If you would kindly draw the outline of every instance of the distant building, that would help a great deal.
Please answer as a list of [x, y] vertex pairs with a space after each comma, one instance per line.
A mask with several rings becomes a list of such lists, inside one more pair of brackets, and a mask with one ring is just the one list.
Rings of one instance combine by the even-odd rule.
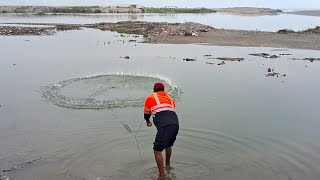
[[125, 5], [109, 6], [101, 6], [100, 8], [101, 12], [106, 13], [144, 13], [145, 11], [144, 7], [139, 5], [132, 4], [130, 5]]

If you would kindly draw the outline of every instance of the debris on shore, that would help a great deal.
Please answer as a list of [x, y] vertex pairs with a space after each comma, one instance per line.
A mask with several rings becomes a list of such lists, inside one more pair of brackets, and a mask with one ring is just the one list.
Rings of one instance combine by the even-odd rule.
[[292, 60], [301, 60], [313, 62], [315, 61], [319, 61], [320, 63], [320, 58], [308, 57], [310, 58], [302, 58], [304, 59], [296, 58], [292, 58]]
[[196, 61], [196, 59], [192, 58], [186, 58], [182, 60], [187, 61], [189, 62], [190, 61]]
[[238, 62], [243, 61], [246, 60], [244, 58], [240, 58], [236, 57], [237, 58], [225, 57], [220, 57], [216, 58], [213, 59], [216, 59], [226, 61], [240, 61]]
[[87, 24], [85, 27], [98, 29], [103, 30], [114, 31], [120, 33], [132, 34], [143, 35], [147, 42], [153, 42], [157, 39], [166, 37], [171, 36], [198, 36], [198, 32], [205, 30], [207, 32], [215, 28], [197, 23], [190, 22], [182, 23], [174, 23], [158, 22], [154, 22], [134, 21], [136, 22], [128, 21], [123, 21], [125, 22], [109, 23]]
[[25, 36], [34, 35], [38, 36], [45, 35], [53, 35], [55, 30], [55, 27], [26, 27], [8, 26], [0, 26], [0, 36], [14, 36], [21, 35]]
[[279, 34], [283, 34], [296, 33], [294, 30], [288, 29], [281, 29], [283, 30], [278, 30], [277, 33]]
[[253, 53], [255, 54], [250, 54], [248, 55], [261, 57], [266, 58], [273, 59], [280, 58], [280, 56], [267, 54], [268, 53]]
[[[206, 43], [214, 45], [249, 46], [266, 46], [270, 47], [277, 46], [284, 46], [288, 48], [320, 49], [319, 40], [320, 36], [320, 28], [319, 26], [313, 29], [298, 32], [293, 37], [285, 35], [281, 35], [274, 32], [255, 32], [239, 30], [232, 30], [218, 29], [205, 25], [191, 22], [181, 23], [154, 22], [136, 21], [122, 21], [124, 22], [110, 23], [80, 24], [44, 23], [2, 23], [8, 25], [0, 27], [0, 35], [10, 36], [19, 35], [51, 35], [58, 31], [75, 30], [83, 28], [99, 29], [103, 31], [113, 31], [121, 34], [125, 37], [130, 36], [129, 34], [137, 36], [138, 35], [143, 37], [143, 43], [185, 44], [194, 43]], [[274, 35], [278, 37], [272, 41], [265, 41], [265, 39], [274, 38]], [[243, 38], [239, 42], [236, 37], [242, 37], [244, 36], [248, 38]], [[46, 27], [29, 27], [33, 25], [40, 26], [48, 26]], [[20, 25], [28, 25], [28, 27], [17, 27]], [[14, 24], [15, 27], [10, 26], [10, 24]], [[278, 58], [275, 56], [271, 56], [271, 58]], [[283, 31], [286, 33], [289, 31]]]
[[277, 72], [276, 73], [273, 67], [272, 69], [270, 68], [267, 69], [267, 74], [265, 74], [267, 78], [268, 77], [278, 77], [276, 78], [281, 77], [285, 77], [288, 75], [284, 74], [281, 74]]
[[320, 26], [316, 26], [315, 28], [310, 28], [306, 30], [300, 31], [296, 31], [289, 29], [283, 29], [276, 32], [279, 34], [284, 34], [297, 33], [304, 34], [302, 33], [307, 33], [320, 34]]
[[123, 56], [125, 57], [121, 57], [119, 58], [130, 59], [130, 57], [128, 56]]
[[79, 30], [82, 27], [88, 28], [99, 29], [105, 31], [114, 31], [120, 33], [128, 34], [143, 35], [148, 41], [152, 41], [153, 39], [158, 38], [170, 36], [184, 35], [190, 33], [191, 36], [198, 36], [198, 32], [208, 32], [215, 28], [197, 23], [190, 22], [182, 23], [151, 22], [137, 21], [122, 21], [124, 22], [110, 23], [84, 24], [52, 24], [26, 23], [17, 23], [23, 25], [49, 25], [52, 27], [27, 27], [5, 26], [0, 26], [0, 35], [53, 35], [55, 31]]
[[302, 60], [306, 60], [312, 62], [316, 61], [320, 61], [320, 58], [305, 58]]
[[79, 25], [65, 24], [58, 24], [60, 25], [56, 25], [56, 29], [57, 31], [61, 31], [76, 30], [80, 30], [81, 28], [81, 26]]
[[216, 64], [220, 66], [221, 65], [227, 64], [223, 61], [221, 61], [223, 62]]

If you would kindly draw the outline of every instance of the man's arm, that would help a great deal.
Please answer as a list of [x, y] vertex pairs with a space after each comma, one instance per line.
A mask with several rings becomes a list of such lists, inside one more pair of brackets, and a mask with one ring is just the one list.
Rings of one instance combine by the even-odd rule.
[[147, 122], [150, 121], [151, 114], [144, 113], [144, 118]]
[[146, 124], [149, 128], [150, 127], [152, 126], [152, 122], [150, 120], [151, 114], [148, 114], [144, 113], [144, 119], [146, 120]]
[[146, 125], [149, 127], [153, 126], [152, 125], [151, 120], [150, 122], [151, 113], [151, 109], [150, 111], [151, 106], [150, 105], [149, 98], [147, 98], [144, 104], [144, 118], [146, 121]]

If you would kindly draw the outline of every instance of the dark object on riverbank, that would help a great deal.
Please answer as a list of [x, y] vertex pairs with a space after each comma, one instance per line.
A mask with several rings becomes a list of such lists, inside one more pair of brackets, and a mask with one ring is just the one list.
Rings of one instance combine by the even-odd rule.
[[225, 63], [223, 60], [222, 62], [217, 64], [217, 65], [221, 66], [219, 65], [224, 65]]
[[302, 60], [307, 60], [311, 62], [316, 61], [320, 61], [320, 58], [305, 58]]
[[267, 78], [268, 77], [278, 77], [276, 78], [282, 77], [286, 77], [286, 74], [281, 74], [277, 72], [274, 71], [274, 68], [270, 69], [272, 68], [268, 68], [267, 70], [267, 74], [265, 74]]
[[275, 59], [280, 57], [276, 55], [272, 55], [268, 57], [271, 59]]
[[255, 54], [250, 54], [248, 55], [261, 57], [268, 58], [270, 55], [266, 53], [253, 53]]
[[255, 54], [250, 54], [248, 55], [261, 57], [266, 58], [273, 59], [280, 58], [280, 56], [267, 54], [268, 53], [253, 53]]
[[281, 29], [283, 30], [278, 30], [277, 33], [282, 34], [296, 33], [296, 32], [290, 29]]
[[239, 61], [239, 62], [244, 60], [244, 58], [237, 58], [223, 57], [219, 57], [214, 59], [217, 59], [225, 61]]
[[124, 59], [130, 59], [130, 57], [129, 56], [125, 56]]
[[196, 61], [196, 59], [190, 58], [186, 58], [182, 60], [187, 61], [189, 62], [190, 61]]

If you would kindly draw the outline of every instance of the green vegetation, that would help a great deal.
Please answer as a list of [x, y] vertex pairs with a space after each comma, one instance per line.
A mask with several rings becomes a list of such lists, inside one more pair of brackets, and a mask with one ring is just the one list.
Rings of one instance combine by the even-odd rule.
[[92, 12], [95, 13], [102, 13], [102, 12], [100, 9], [96, 9]]
[[110, 31], [115, 32], [121, 33], [128, 34], [128, 30], [124, 29], [111, 28]]
[[98, 6], [93, 6], [89, 7], [83, 6], [85, 7], [81, 6], [76, 6], [74, 7], [70, 7], [54, 8], [52, 9], [52, 13], [101, 13], [101, 11]]
[[39, 12], [35, 14], [38, 16], [42, 16], [47, 15], [43, 12]]
[[214, 9], [202, 8], [145, 8], [145, 12], [148, 13], [215, 13], [218, 11], [212, 10]]
[[15, 9], [14, 12], [15, 13], [23, 13], [25, 12], [19, 9]]
[[274, 10], [275, 13], [284, 13], [282, 10], [278, 9]]

